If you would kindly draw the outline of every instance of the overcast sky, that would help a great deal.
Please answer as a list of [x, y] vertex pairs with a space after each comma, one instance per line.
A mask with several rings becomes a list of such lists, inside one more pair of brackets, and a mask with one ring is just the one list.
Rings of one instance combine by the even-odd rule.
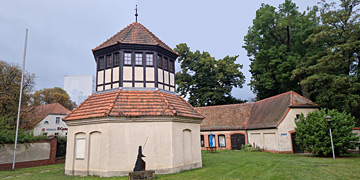
[[[247, 99], [255, 97], [247, 85], [252, 77], [249, 71], [250, 62], [243, 47], [245, 35], [255, 16], [256, 11], [264, 3], [277, 7], [286, 0], [250, 0], [246, 1], [234, 0], [213, 1], [209, 0], [183, 0], [179, 1], [159, 0], [66, 0], [59, 1], [41, 0], [15, 0], [7, 1], [3, 0], [0, 4], [0, 59], [21, 65], [23, 56], [25, 29], [29, 28], [28, 46], [26, 64], [26, 71], [36, 74], [36, 90], [44, 88], [64, 87], [64, 75], [95, 75], [95, 62], [91, 50], [130, 24], [135, 21], [134, 12], [136, 3], [138, 7], [138, 21], [150, 30], [159, 38], [172, 48], [181, 43], [187, 43], [191, 50], [207, 51], [214, 57], [218, 59], [228, 55], [232, 56], [239, 55], [237, 62], [244, 65], [242, 71], [246, 77], [246, 83], [242, 89], [233, 89], [233, 95], [238, 98]], [[309, 6], [317, 5], [317, 0], [294, 0], [300, 11], [304, 11]], [[176, 70], [180, 69], [177, 63]]]

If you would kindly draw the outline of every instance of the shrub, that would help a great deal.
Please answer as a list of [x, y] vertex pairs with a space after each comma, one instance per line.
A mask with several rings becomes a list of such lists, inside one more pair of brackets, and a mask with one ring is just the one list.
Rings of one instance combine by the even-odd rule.
[[252, 152], [262, 151], [260, 147], [256, 146], [258, 147], [254, 147], [250, 144], [243, 144], [241, 148], [242, 150]]
[[59, 136], [57, 138], [57, 146], [56, 157], [64, 157], [66, 154], [66, 149], [67, 137]]
[[306, 119], [302, 113], [298, 120], [295, 120], [296, 126], [296, 141], [299, 146], [305, 150], [312, 153], [317, 156], [331, 156], [332, 152], [330, 136], [328, 124], [325, 118], [329, 114], [332, 118], [331, 127], [335, 154], [339, 155], [348, 153], [348, 149], [353, 149], [358, 139], [355, 134], [352, 133], [352, 129], [355, 125], [354, 117], [353, 117], [345, 112], [340, 113], [336, 110], [321, 109], [320, 111], [315, 111], [308, 114]]

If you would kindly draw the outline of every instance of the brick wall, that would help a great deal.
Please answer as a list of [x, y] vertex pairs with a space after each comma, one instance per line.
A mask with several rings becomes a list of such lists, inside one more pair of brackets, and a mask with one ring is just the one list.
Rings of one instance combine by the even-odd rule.
[[[38, 160], [29, 161], [17, 162], [15, 164], [15, 168], [21, 168], [39, 166], [46, 165], [55, 164], [56, 160], [57, 139], [56, 137], [55, 137], [50, 138], [52, 139], [44, 140], [29, 142], [34, 144], [39, 143], [49, 143], [50, 145], [50, 154], [48, 159]], [[6, 163], [4, 164], [0, 164], [0, 170], [12, 169], [12, 163]]]

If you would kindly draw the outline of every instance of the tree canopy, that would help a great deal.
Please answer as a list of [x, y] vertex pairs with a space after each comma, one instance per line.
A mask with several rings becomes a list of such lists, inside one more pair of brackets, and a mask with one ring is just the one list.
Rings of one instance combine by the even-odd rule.
[[179, 55], [178, 62], [181, 63], [181, 71], [176, 73], [176, 84], [178, 85], [177, 92], [181, 94], [184, 97], [188, 97], [188, 101], [192, 106], [198, 106], [228, 104], [244, 102], [244, 101], [234, 98], [231, 94], [233, 87], [237, 87], [241, 88], [245, 81], [245, 77], [241, 71], [242, 65], [235, 63], [238, 56], [230, 57], [232, 56], [227, 56], [222, 59], [217, 60], [207, 52], [201, 52], [198, 50], [194, 52], [190, 51], [190, 49], [185, 43], [181, 43], [174, 49]]
[[36, 91], [32, 96], [32, 101], [31, 105], [33, 106], [44, 105], [44, 104], [59, 103], [69, 110], [71, 110], [76, 107], [76, 103], [70, 100], [70, 98], [66, 91], [61, 88], [57, 87], [53, 87], [55, 88], [47, 88], [40, 90]]
[[[21, 68], [17, 65], [8, 63], [0, 60], [0, 116], [2, 117], [6, 115], [7, 118], [16, 119], [16, 117], [18, 110], [19, 97], [21, 80]], [[30, 100], [30, 93], [33, 89], [35, 84], [35, 74], [30, 74], [32, 73], [25, 72], [24, 76], [24, 80], [22, 98], [22, 107], [26, 107]]]
[[260, 9], [256, 11], [256, 16], [245, 38], [245, 46], [243, 46], [247, 51], [250, 58], [252, 79], [250, 84], [258, 100], [291, 90], [295, 91], [310, 99], [316, 103], [321, 107], [349, 112], [358, 119], [360, 118], [360, 81], [359, 76], [360, 62], [360, 19], [359, 8], [360, 0], [341, 0], [338, 5], [333, 2], [330, 3], [322, 0], [319, 6], [315, 6], [304, 12], [299, 12], [295, 4], [290, 0], [284, 0], [286, 1], [277, 8], [263, 3]]

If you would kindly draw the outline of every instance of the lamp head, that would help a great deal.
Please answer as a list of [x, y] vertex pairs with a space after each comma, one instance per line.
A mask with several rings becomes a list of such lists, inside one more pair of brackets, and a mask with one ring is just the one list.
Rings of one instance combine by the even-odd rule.
[[325, 117], [326, 121], [329, 123], [333, 122], [332, 121], [332, 117], [329, 115]]

